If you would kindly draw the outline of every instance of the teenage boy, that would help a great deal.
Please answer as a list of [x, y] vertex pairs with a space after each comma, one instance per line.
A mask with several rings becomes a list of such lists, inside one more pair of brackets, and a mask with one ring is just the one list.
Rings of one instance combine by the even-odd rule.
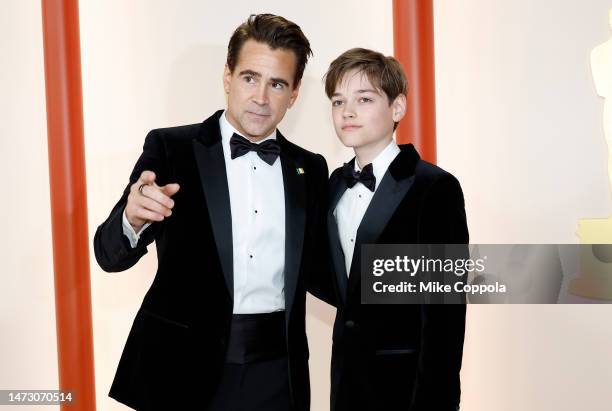
[[440, 168], [421, 159], [412, 144], [398, 146], [393, 139], [393, 133], [406, 111], [407, 80], [399, 62], [374, 51], [357, 48], [345, 52], [332, 62], [326, 74], [325, 91], [331, 100], [333, 121], [336, 133], [343, 144], [354, 149], [355, 158], [333, 172], [330, 178], [330, 205], [328, 213], [328, 227], [337, 293], [337, 312], [333, 333], [331, 407], [333, 411], [356, 410], [400, 410], [455, 411], [460, 407], [460, 378], [466, 311], [465, 305], [362, 305], [360, 288], [361, 244], [468, 244], [468, 234], [462, 190], [456, 178]]

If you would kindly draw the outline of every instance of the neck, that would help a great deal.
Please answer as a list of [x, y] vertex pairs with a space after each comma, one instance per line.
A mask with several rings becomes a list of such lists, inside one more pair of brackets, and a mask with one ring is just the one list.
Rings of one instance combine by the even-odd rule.
[[388, 146], [392, 139], [392, 135], [391, 135], [384, 138], [360, 147], [354, 147], [354, 151], [356, 156], [356, 160], [359, 167], [361, 169], [372, 162], [384, 149]]

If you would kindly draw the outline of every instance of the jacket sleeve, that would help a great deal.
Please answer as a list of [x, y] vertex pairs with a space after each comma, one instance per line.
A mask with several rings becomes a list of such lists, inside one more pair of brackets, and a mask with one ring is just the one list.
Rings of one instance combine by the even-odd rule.
[[131, 186], [137, 181], [143, 171], [148, 170], [155, 172], [157, 185], [163, 185], [167, 177], [167, 160], [162, 140], [156, 130], [151, 130], [145, 140], [142, 153], [136, 163], [121, 197], [111, 211], [107, 219], [98, 227], [94, 236], [94, 254], [99, 265], [105, 272], [117, 272], [125, 270], [133, 266], [147, 251], [147, 247], [155, 238], [165, 222], [155, 222], [143, 232], [135, 248], [131, 247], [128, 238], [123, 234], [122, 217], [127, 201]]
[[[416, 378], [410, 411], [436, 410], [441, 411], [458, 411], [460, 399], [460, 372], [462, 361], [466, 313], [466, 304], [423, 304], [421, 308], [421, 348], [418, 361]], [[469, 239], [462, 189], [456, 178], [449, 174], [445, 174], [434, 182], [428, 191], [424, 204], [420, 230], [424, 244], [465, 244], [466, 252]]]
[[316, 224], [314, 228], [315, 232], [315, 260], [313, 263], [313, 268], [308, 278], [308, 291], [317, 298], [331, 305], [336, 306], [336, 300], [333, 285], [333, 272], [331, 266], [331, 260], [327, 230], [327, 211], [329, 203], [328, 174], [328, 168], [325, 159], [319, 154], [317, 158], [319, 162], [318, 171], [315, 190], [317, 198], [315, 202], [316, 211], [315, 216]]

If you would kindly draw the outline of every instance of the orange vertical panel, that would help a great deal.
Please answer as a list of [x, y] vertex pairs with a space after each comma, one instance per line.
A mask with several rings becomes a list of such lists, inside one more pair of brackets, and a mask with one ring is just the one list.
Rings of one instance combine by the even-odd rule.
[[44, 55], [49, 165], [55, 288], [56, 320], [59, 379], [60, 389], [73, 391], [75, 401], [71, 406], [63, 405], [61, 410], [95, 410], [95, 395], [89, 259], [85, 163], [84, 150], [82, 97], [78, 5], [77, 0], [42, 0], [42, 16]]
[[423, 158], [431, 163], [436, 163], [436, 126], [435, 103], [435, 79], [433, 5], [432, 0], [393, 0], [394, 48], [395, 56], [402, 64], [406, 72], [409, 85], [407, 114], [397, 131], [397, 140], [401, 143], [413, 143]]

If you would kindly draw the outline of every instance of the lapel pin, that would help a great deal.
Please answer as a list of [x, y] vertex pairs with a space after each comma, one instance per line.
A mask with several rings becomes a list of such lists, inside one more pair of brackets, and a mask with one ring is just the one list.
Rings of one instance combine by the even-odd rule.
[[298, 175], [302, 175], [306, 173], [305, 172], [303, 168], [299, 167], [300, 168], [296, 168], [296, 171]]

